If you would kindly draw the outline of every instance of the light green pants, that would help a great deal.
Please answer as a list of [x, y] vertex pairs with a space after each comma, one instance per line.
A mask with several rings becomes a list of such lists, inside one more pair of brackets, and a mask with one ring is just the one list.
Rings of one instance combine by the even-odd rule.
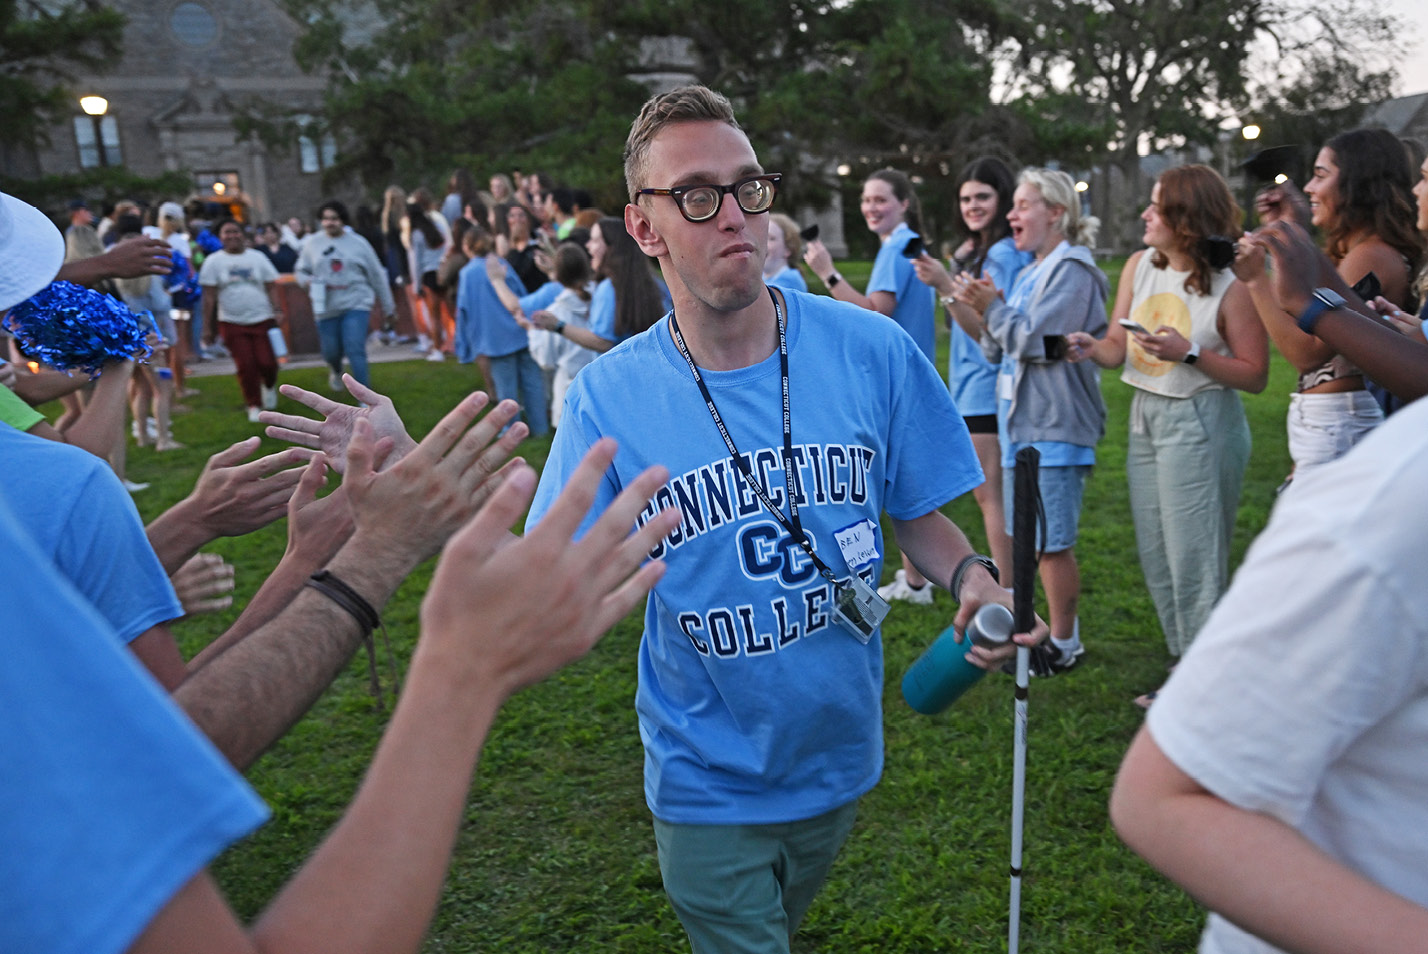
[[789, 954], [791, 939], [855, 822], [858, 802], [854, 801], [823, 815], [791, 823], [760, 825], [684, 825], [654, 820], [661, 873], [668, 896], [689, 937], [694, 954]]
[[1184, 654], [1227, 586], [1229, 554], [1241, 488], [1250, 450], [1250, 433], [1238, 392], [1214, 388], [1180, 400], [1137, 390], [1132, 402], [1127, 467], [1130, 501], [1142, 569], [1172, 656]]

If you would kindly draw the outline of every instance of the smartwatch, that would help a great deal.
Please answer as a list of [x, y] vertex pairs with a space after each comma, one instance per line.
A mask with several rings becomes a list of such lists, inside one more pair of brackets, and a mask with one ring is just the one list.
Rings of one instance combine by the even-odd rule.
[[1305, 310], [1297, 317], [1296, 322], [1299, 328], [1307, 334], [1314, 334], [1313, 330], [1324, 311], [1337, 310], [1345, 307], [1346, 302], [1340, 295], [1331, 288], [1319, 287], [1312, 292], [1312, 297]]
[[559, 335], [563, 335], [564, 328], [566, 327], [566, 322], [563, 320], [558, 320], [554, 328], [554, 332]]
[[1201, 345], [1197, 342], [1192, 342], [1189, 349], [1186, 354], [1182, 359], [1182, 362], [1188, 365], [1193, 365], [1198, 361], [1201, 351]]

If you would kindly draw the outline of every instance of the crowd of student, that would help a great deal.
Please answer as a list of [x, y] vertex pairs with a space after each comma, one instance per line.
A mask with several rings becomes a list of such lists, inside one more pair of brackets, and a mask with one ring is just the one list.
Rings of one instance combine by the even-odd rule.
[[[638, 704], [664, 885], [697, 950], [784, 951], [881, 769], [881, 643], [844, 616], [845, 595], [873, 606], [884, 511], [906, 556], [881, 596], [930, 602], [932, 580], [960, 600], [959, 626], [983, 603], [1008, 602], [1011, 463], [1021, 447], [1040, 449], [1048, 616], [1018, 642], [1049, 641], [1051, 672], [1082, 659], [1076, 546], [1081, 499], [1107, 419], [1095, 366], [1117, 367], [1133, 389], [1127, 481], [1141, 562], [1177, 670], [1128, 757], [1111, 812], [1127, 841], [1236, 922], [1212, 921], [1205, 951], [1257, 951], [1244, 926], [1292, 950], [1349, 949], [1361, 929], [1401, 952], [1428, 916], [1422, 835], [1393, 850], [1400, 817], [1420, 817], [1424, 762], [1397, 750], [1428, 739], [1428, 665], [1407, 527], [1420, 529], [1424, 407], [1402, 408], [1428, 391], [1428, 344], [1416, 308], [1425, 297], [1428, 164], [1386, 133], [1358, 130], [1325, 143], [1303, 197], [1288, 183], [1261, 192], [1251, 235], [1223, 179], [1203, 165], [1167, 170], [1147, 197], [1143, 250], [1128, 260], [1115, 299], [1089, 248], [1096, 230], [1065, 173], [980, 158], [960, 175], [960, 235], [942, 260], [923, 249], [912, 182], [888, 169], [863, 183], [862, 214], [882, 244], [865, 291], [850, 286], [823, 245], [771, 210], [777, 190], [721, 96], [692, 87], [653, 98], [632, 129], [625, 162], [631, 203], [618, 219], [536, 174], [478, 189], [458, 171], [444, 197], [389, 188], [378, 216], [325, 202], [316, 230], [198, 219], [165, 202], [149, 236], [137, 210], [119, 209], [101, 236], [76, 206], [67, 243], [37, 209], [0, 194], [0, 310], [18, 305], [58, 278], [115, 288], [147, 313], [171, 376], [116, 359], [56, 426], [32, 408], [78, 387], [13, 350], [0, 369], [0, 565], [11, 582], [3, 608], [12, 660], [0, 681], [16, 722], [0, 735], [10, 773], [0, 884], [21, 901], [0, 931], [15, 950], [313, 949], [415, 950], [434, 909], [481, 743], [503, 699], [583, 652], [663, 579], [647, 603]], [[377, 624], [379, 609], [415, 565], [442, 550], [405, 689], [367, 779], [342, 822], [246, 934], [203, 869], [216, 852], [262, 823], [266, 812], [238, 774], [303, 714]], [[213, 456], [186, 499], [145, 528], [112, 470], [130, 399], [138, 438], [174, 447], [168, 422], [192, 334], [177, 295], [203, 319], [196, 347], [232, 353], [250, 418], [295, 447], [251, 461], [255, 438]], [[1269, 590], [1293, 567], [1311, 600], [1228, 589], [1229, 540], [1250, 447], [1241, 393], [1265, 388], [1270, 340], [1301, 371], [1287, 426], [1295, 469], [1278, 513], [1241, 575]], [[420, 442], [408, 433], [391, 398], [370, 387], [365, 352], [375, 306], [390, 337], [405, 305], [427, 359], [477, 362], [494, 395], [468, 395]], [[287, 515], [289, 550], [231, 628], [191, 661], [181, 658], [167, 623], [222, 598], [229, 569], [196, 556], [211, 539], [250, 532]], [[276, 412], [277, 276], [286, 267], [307, 290], [332, 378], [358, 405], [284, 385], [315, 417]], [[980, 557], [938, 508], [967, 489], [977, 495], [992, 554]], [[787, 564], [772, 571], [740, 532], [742, 567], [728, 561], [734, 525], [777, 538], [770, 515], [790, 534]], [[522, 440], [549, 428], [548, 408], [560, 425], [545, 475], [508, 459]], [[1295, 726], [1292, 766], [1279, 766], [1274, 735], [1222, 740], [1269, 719], [1257, 700]], [[1340, 884], [1363, 914], [1328, 935], [1312, 919]], [[1298, 867], [1314, 874], [1316, 889], [1262, 903], [1264, 886]], [[931, 365], [938, 300], [954, 330], [946, 382]], [[1304, 651], [1265, 649], [1282, 612], [1292, 614]], [[804, 291], [799, 256], [835, 299], [886, 315], [900, 327]], [[861, 492], [821, 474], [864, 451]], [[1360, 621], [1372, 620], [1374, 652], [1340, 651]], [[670, 470], [707, 491], [670, 506]], [[1239, 870], [1227, 848], [1248, 837], [1263, 851]], [[976, 648], [970, 658], [993, 669], [1011, 652]], [[1392, 412], [1391, 434], [1348, 452]], [[504, 533], [535, 496], [526, 535]], [[748, 857], [770, 853], [770, 875], [749, 874]], [[1233, 675], [1237, 698], [1224, 706], [1216, 683]], [[335, 493], [316, 498], [329, 469], [343, 476]], [[1274, 818], [1268, 831], [1223, 807]], [[836, 371], [841, 400], [818, 402]], [[780, 718], [824, 705], [829, 718]]]
[[[1017, 177], [997, 158], [971, 162], [959, 179], [960, 242], [945, 266], [921, 248], [916, 197], [908, 178], [895, 170], [878, 171], [864, 183], [861, 211], [882, 244], [865, 295], [844, 282], [821, 243], [811, 242], [805, 260], [834, 296], [893, 317], [931, 354], [935, 304], [923, 284], [936, 289], [952, 328], [948, 381], [989, 478], [977, 493], [998, 567], [1008, 573], [1010, 522], [1002, 501], [1010, 498], [1011, 465], [1017, 450], [1030, 445], [1041, 450], [1041, 493], [1048, 519], [1040, 570], [1049, 605], [1055, 669], [1071, 668], [1083, 652], [1077, 616], [1080, 582], [1074, 552], [1081, 500], [1107, 416], [1092, 363], [1120, 370], [1133, 389], [1127, 466], [1128, 494], [1140, 558], [1174, 666], [1226, 588], [1232, 532], [1251, 443], [1240, 392], [1259, 393], [1268, 382], [1268, 339], [1301, 371], [1287, 422], [1295, 478], [1340, 457], [1404, 401], [1285, 312], [1272, 295], [1264, 248], [1238, 240], [1244, 217], [1224, 179], [1206, 165], [1175, 167], [1158, 177], [1143, 213], [1145, 250], [1130, 256], [1108, 312], [1109, 285], [1090, 252], [1098, 222], [1085, 218], [1069, 175], [1046, 169], [1025, 169]], [[1364, 129], [1339, 135], [1322, 146], [1302, 195], [1291, 181], [1262, 190], [1256, 208], [1261, 225], [1288, 220], [1323, 233], [1327, 262], [1409, 340], [1423, 340], [1420, 308], [1428, 278], [1423, 246], [1428, 229], [1428, 169], [1415, 147], [1382, 130]], [[932, 588], [908, 561], [879, 592], [885, 598], [931, 602]], [[1148, 707], [1154, 690], [1136, 701]]]

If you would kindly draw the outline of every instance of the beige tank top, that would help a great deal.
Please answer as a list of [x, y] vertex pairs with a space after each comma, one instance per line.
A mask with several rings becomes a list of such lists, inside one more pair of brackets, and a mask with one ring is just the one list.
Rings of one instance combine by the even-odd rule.
[[[1148, 253], [1139, 260], [1134, 280], [1130, 317], [1151, 332], [1168, 325], [1192, 343], [1199, 343], [1202, 353], [1212, 351], [1228, 356], [1231, 351], [1218, 332], [1218, 316], [1221, 302], [1235, 275], [1228, 269], [1213, 273], [1210, 295], [1199, 295], [1186, 291], [1185, 284], [1190, 272], [1155, 268]], [[1166, 397], [1186, 398], [1204, 390], [1224, 387], [1193, 365], [1162, 360], [1147, 353], [1128, 331], [1126, 357], [1121, 380], [1130, 385]]]

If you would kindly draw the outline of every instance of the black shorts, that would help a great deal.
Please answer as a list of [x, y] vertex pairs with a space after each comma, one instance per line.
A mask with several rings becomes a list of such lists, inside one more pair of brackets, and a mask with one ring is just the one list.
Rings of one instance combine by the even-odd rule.
[[997, 414], [964, 416], [963, 420], [970, 434], [998, 434]]

